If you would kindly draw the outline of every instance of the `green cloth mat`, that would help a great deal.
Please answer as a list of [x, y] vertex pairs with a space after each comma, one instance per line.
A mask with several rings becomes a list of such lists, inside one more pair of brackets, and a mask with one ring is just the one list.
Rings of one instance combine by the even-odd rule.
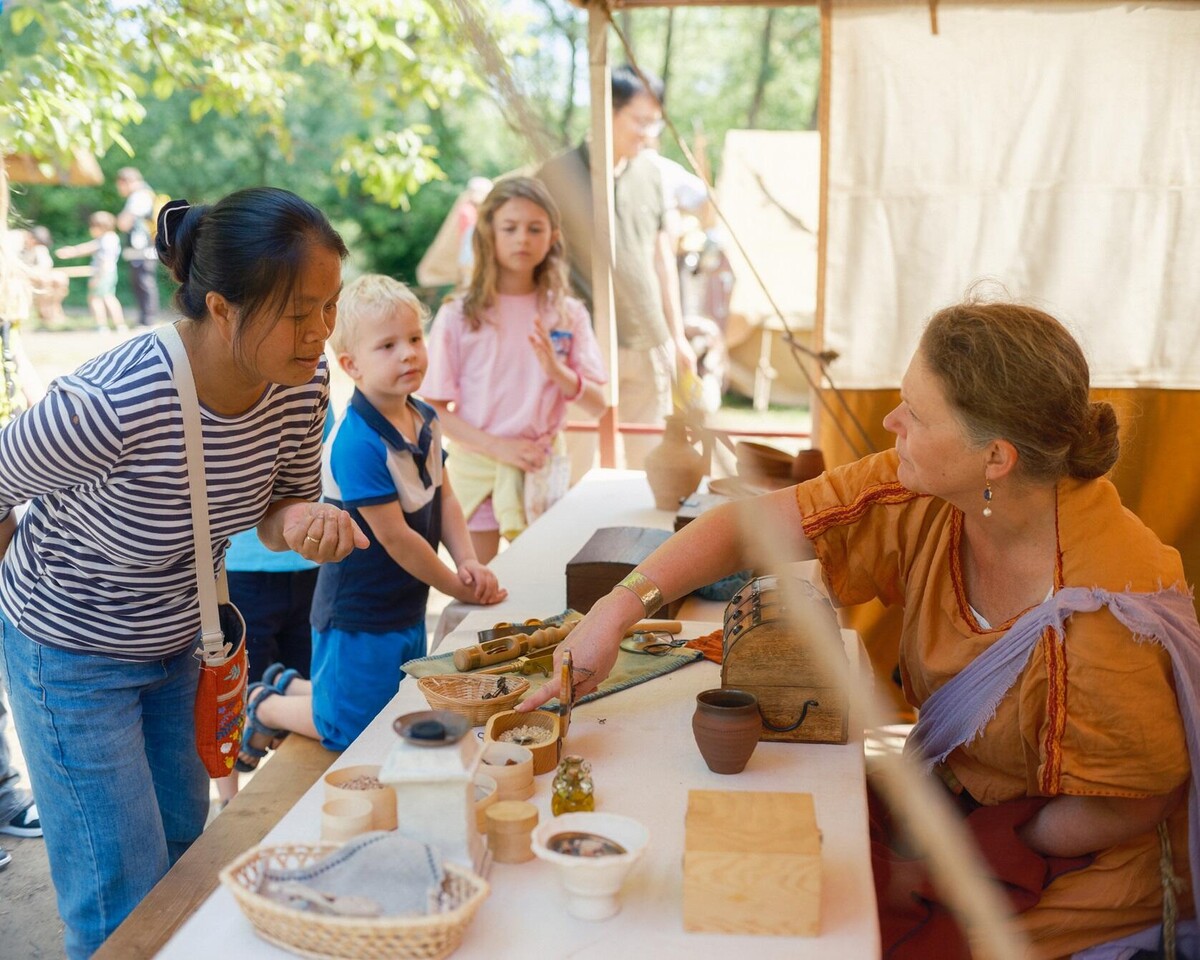
[[[620, 650], [613, 670], [597, 689], [576, 701], [576, 705], [592, 701], [670, 672], [702, 658], [701, 651], [682, 648], [678, 651], [661, 655], [650, 655]], [[410, 660], [402, 665], [402, 670], [410, 676], [419, 678], [434, 675], [471, 675], [459, 672], [453, 665], [453, 652]], [[523, 677], [531, 683], [527, 696], [551, 679], [547, 675], [535, 674]], [[542, 708], [557, 713], [562, 712], [558, 699], [552, 699]]]

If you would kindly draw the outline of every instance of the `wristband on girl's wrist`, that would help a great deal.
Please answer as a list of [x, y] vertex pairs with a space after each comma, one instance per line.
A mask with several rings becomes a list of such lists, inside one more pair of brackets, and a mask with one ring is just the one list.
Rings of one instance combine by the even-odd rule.
[[585, 383], [581, 373], [574, 371], [578, 379], [578, 384], [573, 394], [565, 397], [568, 402], [572, 402], [578, 399], [581, 395], [584, 389]]

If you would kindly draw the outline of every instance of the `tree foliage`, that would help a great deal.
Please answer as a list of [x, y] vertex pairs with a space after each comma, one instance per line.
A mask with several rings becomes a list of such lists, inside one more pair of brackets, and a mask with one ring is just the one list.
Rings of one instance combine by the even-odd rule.
[[[377, 270], [408, 280], [462, 187], [471, 175], [497, 176], [537, 161], [529, 136], [535, 123], [553, 150], [582, 138], [588, 125], [587, 13], [564, 0], [147, 0], [6, 0], [0, 19], [0, 154], [29, 153], [54, 164], [78, 148], [98, 155], [107, 182], [97, 188], [19, 187], [13, 203], [18, 214], [51, 227], [59, 243], [86, 239], [86, 216], [96, 209], [120, 210], [112, 176], [122, 165], [137, 165], [156, 190], [205, 203], [239, 187], [266, 183], [293, 189], [322, 207], [352, 244], [353, 270]], [[702, 127], [711, 145], [714, 166], [725, 130], [754, 124], [769, 129], [798, 129], [814, 125], [820, 35], [814, 8], [775, 8], [767, 33], [768, 9], [705, 7], [625, 12], [616, 18], [643, 67], [668, 76], [667, 110], [684, 136]], [[614, 64], [627, 59], [614, 30], [609, 55]], [[483, 36], [464, 30], [464, 9]], [[666, 138], [664, 152], [682, 159], [676, 145]]]

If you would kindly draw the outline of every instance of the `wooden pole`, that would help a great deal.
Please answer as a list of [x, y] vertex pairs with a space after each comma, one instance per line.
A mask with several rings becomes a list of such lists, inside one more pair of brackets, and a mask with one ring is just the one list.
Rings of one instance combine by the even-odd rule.
[[611, 140], [611, 78], [608, 57], [608, 16], [605, 4], [591, 3], [588, 7], [588, 34], [591, 101], [591, 178], [593, 205], [592, 284], [594, 324], [601, 353], [605, 360], [609, 381], [604, 390], [606, 408], [599, 421], [600, 461], [602, 467], [616, 467], [618, 426], [615, 412], [619, 399], [619, 370], [612, 279], [615, 261], [612, 145]]
[[[816, 296], [813, 337], [813, 348], [819, 352], [824, 350], [827, 287], [826, 276], [828, 233], [828, 203], [829, 187], [831, 78], [832, 36], [832, 0], [820, 0], [821, 64], [818, 97], [818, 128], [820, 140], [819, 207], [818, 222]], [[812, 416], [811, 430], [812, 446], [819, 447], [824, 445], [821, 438], [821, 405], [815, 392], [825, 387], [819, 366], [812, 388], [814, 392], [810, 405]]]

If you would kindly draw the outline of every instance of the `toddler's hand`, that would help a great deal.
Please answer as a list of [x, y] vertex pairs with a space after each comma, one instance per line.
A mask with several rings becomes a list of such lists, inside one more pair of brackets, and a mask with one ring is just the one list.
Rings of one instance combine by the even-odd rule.
[[460, 565], [457, 572], [459, 579], [469, 590], [469, 596], [460, 598], [467, 602], [485, 605], [497, 604], [507, 598], [507, 591], [499, 586], [496, 576], [488, 567], [474, 560], [469, 560]]

